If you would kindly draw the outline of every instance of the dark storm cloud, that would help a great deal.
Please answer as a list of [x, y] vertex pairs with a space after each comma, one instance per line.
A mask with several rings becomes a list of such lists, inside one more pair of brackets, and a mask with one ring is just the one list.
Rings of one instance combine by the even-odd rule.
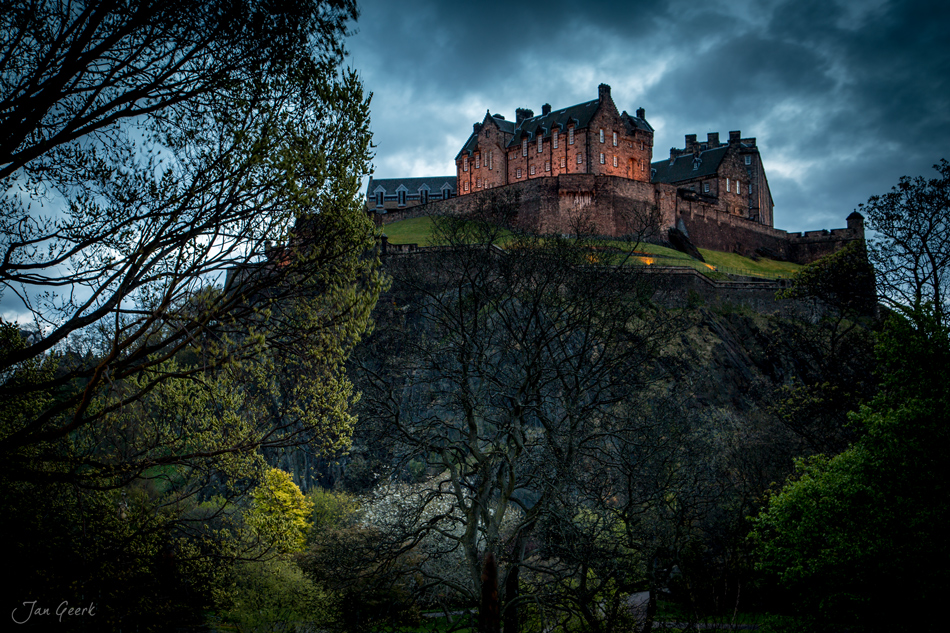
[[371, 0], [363, 3], [358, 35], [351, 39], [352, 61], [374, 93], [373, 124], [377, 145], [377, 172], [379, 176], [454, 174], [453, 158], [486, 109], [512, 117], [515, 107], [565, 106], [596, 97], [597, 83], [611, 83], [617, 107], [630, 111], [642, 105], [656, 130], [655, 159], [663, 158], [671, 146], [682, 147], [684, 134], [738, 130], [759, 140], [776, 205], [776, 226], [793, 230], [843, 226], [844, 217], [870, 195], [886, 191], [902, 174], [932, 176], [931, 164], [950, 153], [950, 2], [792, 0], [708, 2], [550, 2], [543, 4], [488, 2], [459, 4], [432, 0], [391, 1]]

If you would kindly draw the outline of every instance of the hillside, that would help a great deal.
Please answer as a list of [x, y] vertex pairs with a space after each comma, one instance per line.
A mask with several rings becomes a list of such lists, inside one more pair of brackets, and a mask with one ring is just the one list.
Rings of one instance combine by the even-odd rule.
[[[770, 279], [789, 278], [801, 269], [800, 265], [788, 262], [782, 262], [764, 258], [753, 259], [736, 254], [704, 249], [698, 249], [706, 261], [702, 262], [674, 249], [656, 244], [642, 243], [634, 245], [630, 243], [617, 240], [603, 240], [605, 249], [628, 252], [632, 250], [636, 254], [629, 262], [653, 266], [667, 266], [692, 268], [714, 278], [721, 278], [727, 275], [744, 276]], [[433, 233], [433, 218], [429, 216], [401, 220], [385, 225], [383, 231], [390, 243], [395, 245], [414, 244], [421, 246], [440, 246], [444, 245]]]

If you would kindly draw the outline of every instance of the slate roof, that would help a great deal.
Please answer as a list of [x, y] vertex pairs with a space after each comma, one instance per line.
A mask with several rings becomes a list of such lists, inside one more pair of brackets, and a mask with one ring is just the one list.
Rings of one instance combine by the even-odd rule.
[[400, 185], [404, 185], [409, 193], [417, 193], [424, 185], [428, 185], [430, 192], [439, 192], [446, 183], [450, 186], [453, 193], [457, 193], [457, 177], [454, 175], [450, 176], [405, 178], [394, 178], [382, 179], [370, 178], [369, 184], [367, 190], [367, 197], [371, 198], [375, 196], [375, 191], [380, 185], [385, 189], [384, 195], [395, 196]]
[[644, 119], [630, 115], [623, 111], [621, 118], [625, 125], [627, 132], [630, 133], [637, 129], [638, 129], [650, 132], [654, 132], [654, 128]]
[[[487, 113], [483, 123], [490, 118], [499, 128], [503, 132], [509, 134], [513, 134], [515, 129], [515, 124], [514, 122], [499, 118], [493, 115]], [[473, 131], [472, 133], [458, 154], [456, 155], [455, 160], [458, 160], [464, 153], [473, 154], [478, 145], [478, 133]]]
[[555, 125], [559, 126], [562, 132], [566, 131], [568, 123], [573, 121], [576, 129], [583, 129], [587, 127], [599, 104], [599, 99], [593, 100], [558, 110], [553, 110], [549, 114], [532, 117], [524, 120], [514, 130], [514, 135], [507, 147], [514, 147], [520, 144], [523, 135], [527, 135], [529, 140], [536, 139], [539, 134], [548, 137]]
[[701, 152], [698, 157], [701, 161], [695, 170], [694, 163], [695, 156], [691, 153], [682, 155], [671, 161], [669, 159], [655, 162], [650, 165], [653, 172], [652, 182], [669, 183], [674, 183], [691, 179], [711, 176], [716, 174], [729, 146], [725, 145]]

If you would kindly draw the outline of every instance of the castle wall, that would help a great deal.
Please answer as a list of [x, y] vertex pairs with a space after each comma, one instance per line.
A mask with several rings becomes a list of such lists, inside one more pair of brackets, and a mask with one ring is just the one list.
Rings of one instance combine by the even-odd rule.
[[[384, 225], [399, 220], [427, 215], [466, 214], [496, 195], [519, 201], [519, 223], [543, 233], [575, 234], [579, 232], [618, 237], [634, 234], [642, 238], [653, 236], [665, 241], [667, 227], [684, 226], [692, 243], [698, 247], [750, 256], [759, 255], [804, 264], [836, 251], [852, 240], [864, 238], [863, 228], [855, 225], [849, 228], [793, 234], [764, 225], [745, 217], [725, 212], [715, 198], [682, 190], [673, 185], [648, 183], [615, 176], [599, 176], [588, 174], [566, 174], [561, 176], [523, 180], [493, 191], [480, 191], [446, 201], [430, 201], [427, 205], [376, 215], [377, 223]], [[658, 234], [643, 233], [649, 223], [655, 223], [660, 229]]]

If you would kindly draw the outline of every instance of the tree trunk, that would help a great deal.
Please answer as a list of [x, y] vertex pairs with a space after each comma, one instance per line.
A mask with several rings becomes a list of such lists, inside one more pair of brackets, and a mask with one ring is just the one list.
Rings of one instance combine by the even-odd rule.
[[500, 611], [498, 587], [498, 573], [497, 564], [493, 552], [488, 552], [485, 557], [481, 577], [481, 602], [479, 614], [479, 633], [500, 633]]

